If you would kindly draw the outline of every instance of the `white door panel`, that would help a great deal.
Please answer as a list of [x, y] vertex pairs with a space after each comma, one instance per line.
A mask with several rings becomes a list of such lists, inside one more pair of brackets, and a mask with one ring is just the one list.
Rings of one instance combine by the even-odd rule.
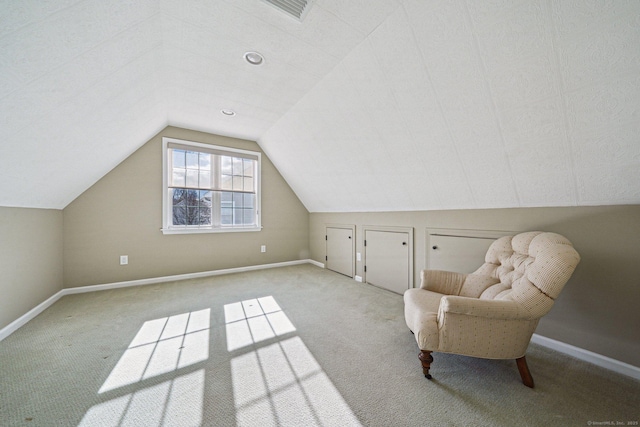
[[412, 245], [409, 232], [380, 231], [376, 230], [365, 230], [365, 277], [367, 283], [401, 294], [410, 287]]
[[516, 232], [499, 230], [427, 229], [426, 266], [429, 269], [451, 271], [467, 274], [473, 272], [483, 264], [487, 250], [494, 241], [500, 237], [517, 234]]
[[495, 240], [490, 238], [460, 237], [462, 236], [441, 236], [436, 235], [430, 236], [429, 259], [429, 268], [432, 269], [458, 272], [467, 274], [472, 272], [479, 268], [484, 262], [485, 255], [489, 247]]
[[354, 274], [354, 258], [353, 251], [354, 241], [352, 229], [345, 228], [327, 227], [326, 230], [326, 268], [353, 278]]

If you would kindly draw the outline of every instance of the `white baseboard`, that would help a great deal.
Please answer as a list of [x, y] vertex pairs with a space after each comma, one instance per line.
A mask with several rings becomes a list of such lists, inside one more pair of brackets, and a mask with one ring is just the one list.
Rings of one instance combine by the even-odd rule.
[[640, 380], [640, 368], [599, 354], [555, 340], [536, 334], [532, 335], [531, 342], [557, 351], [606, 369]]
[[108, 284], [93, 285], [74, 288], [67, 288], [62, 290], [63, 295], [75, 294], [127, 287], [136, 286], [175, 281], [214, 276], [235, 273], [297, 265], [311, 263], [315, 263], [315, 261], [309, 260], [298, 260], [292, 261], [259, 265], [233, 268], [201, 272], [167, 276], [136, 280], [112, 283]]
[[52, 305], [63, 296], [67, 295], [99, 291], [126, 287], [139, 286], [151, 284], [212, 276], [250, 271], [296, 265], [310, 263], [318, 266], [324, 269], [324, 265], [309, 259], [301, 260], [275, 263], [209, 271], [136, 280], [71, 288], [65, 288], [50, 297], [11, 323], [0, 330], [0, 342]]
[[308, 259], [307, 258], [306, 262], [317, 266], [324, 269], [325, 268], [325, 264], [322, 263], [314, 260]]
[[[52, 305], [63, 296], [67, 295], [151, 284], [220, 275], [303, 264], [309, 263], [324, 269], [324, 264], [310, 259], [218, 270], [144, 279], [63, 289], [0, 330], [0, 342]], [[533, 334], [531, 342], [571, 356], [615, 372], [640, 380], [640, 368], [587, 350], [539, 335]], [[355, 280], [362, 281], [361, 276], [355, 276]]]
[[15, 320], [0, 330], [0, 342], [24, 325], [41, 313], [46, 309], [52, 305], [65, 294], [63, 294], [64, 289], [56, 293], [43, 302]]

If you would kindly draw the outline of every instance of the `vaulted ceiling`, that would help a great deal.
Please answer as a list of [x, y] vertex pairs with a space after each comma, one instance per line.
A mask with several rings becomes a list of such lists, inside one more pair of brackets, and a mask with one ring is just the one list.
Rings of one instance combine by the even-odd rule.
[[[636, 0], [315, 0], [302, 23], [260, 0], [7, 0], [0, 4], [0, 205], [61, 209], [163, 128], [171, 125], [258, 141], [309, 211], [362, 211], [618, 204], [640, 204], [640, 2]], [[246, 51], [259, 51], [266, 59], [261, 66], [252, 66], [242, 58]], [[233, 117], [222, 115], [223, 108], [237, 112]]]

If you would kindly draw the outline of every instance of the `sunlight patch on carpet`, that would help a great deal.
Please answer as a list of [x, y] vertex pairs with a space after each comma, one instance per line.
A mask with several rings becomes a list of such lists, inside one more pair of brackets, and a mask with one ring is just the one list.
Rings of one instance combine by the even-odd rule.
[[132, 384], [186, 367], [207, 360], [209, 356], [209, 341], [210, 309], [196, 311], [148, 321], [144, 323], [98, 392], [102, 393]]
[[112, 426], [132, 426], [151, 425], [156, 426], [201, 425], [203, 420], [205, 371], [201, 369], [155, 385], [144, 388], [133, 393], [129, 393], [93, 406], [88, 410], [79, 424], [79, 427]]
[[227, 346], [227, 351], [234, 351], [250, 345], [296, 331], [296, 329], [272, 296], [252, 299], [230, 304], [224, 306], [226, 328]]
[[[231, 361], [231, 369], [237, 426], [268, 426], [291, 425], [318, 426], [360, 426], [359, 420], [299, 336], [281, 337], [297, 330], [272, 296], [224, 305], [228, 352], [245, 348], [246, 353], [234, 357]], [[274, 343], [252, 350], [246, 348], [269, 339], [280, 339]]]
[[[195, 370], [158, 383], [147, 381], [161, 375], [174, 372], [207, 360], [209, 355], [210, 308], [147, 321], [143, 324], [100, 389], [98, 393], [119, 392], [124, 394], [92, 406], [85, 414], [78, 426], [116, 425], [120, 426], [161, 425], [201, 425], [203, 414], [205, 373], [203, 369]], [[138, 383], [143, 386], [133, 393], [126, 393], [124, 387]]]
[[238, 426], [266, 426], [289, 425], [320, 426], [357, 426], [361, 425], [346, 402], [313, 356], [300, 337], [293, 337], [236, 357], [231, 362], [234, 398], [236, 410], [236, 421]]

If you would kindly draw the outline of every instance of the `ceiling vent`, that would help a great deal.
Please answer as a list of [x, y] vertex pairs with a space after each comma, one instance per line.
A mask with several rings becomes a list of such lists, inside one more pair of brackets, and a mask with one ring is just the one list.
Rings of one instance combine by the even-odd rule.
[[283, 12], [299, 21], [302, 21], [310, 9], [313, 0], [262, 0], [265, 2], [277, 8]]

